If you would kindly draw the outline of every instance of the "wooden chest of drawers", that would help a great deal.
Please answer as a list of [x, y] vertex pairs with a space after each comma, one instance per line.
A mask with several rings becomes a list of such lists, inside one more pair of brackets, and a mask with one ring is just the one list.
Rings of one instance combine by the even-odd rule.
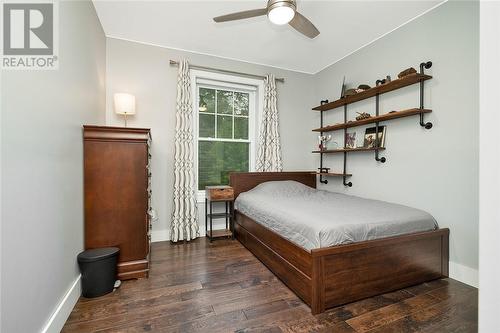
[[232, 187], [228, 186], [206, 186], [206, 196], [207, 200], [212, 201], [224, 201], [233, 200], [234, 196], [234, 192]]
[[150, 193], [149, 182], [149, 152], [150, 130], [145, 129], [92, 126], [84, 126], [84, 180], [85, 202], [85, 249], [90, 249], [104, 247], [120, 247], [117, 271], [118, 278], [122, 280], [136, 278], [147, 277], [149, 270], [149, 240], [150, 221], [148, 213]]

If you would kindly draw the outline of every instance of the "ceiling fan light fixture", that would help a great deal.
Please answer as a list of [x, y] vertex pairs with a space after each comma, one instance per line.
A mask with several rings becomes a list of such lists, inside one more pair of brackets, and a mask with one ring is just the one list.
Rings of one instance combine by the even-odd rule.
[[277, 25], [283, 25], [287, 24], [292, 20], [295, 15], [295, 6], [293, 2], [287, 1], [279, 1], [270, 5], [268, 11], [268, 17], [271, 22]]
[[237, 12], [220, 16], [214, 17], [213, 20], [218, 23], [246, 19], [265, 15], [267, 14], [268, 18], [273, 24], [280, 25], [288, 24], [301, 34], [312, 39], [316, 37], [321, 33], [319, 31], [312, 22], [299, 12], [297, 10], [296, 0], [268, 0], [266, 8], [262, 8]]

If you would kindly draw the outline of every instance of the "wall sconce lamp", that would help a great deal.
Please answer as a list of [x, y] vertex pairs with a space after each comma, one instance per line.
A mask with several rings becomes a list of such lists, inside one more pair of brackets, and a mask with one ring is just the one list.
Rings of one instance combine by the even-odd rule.
[[114, 105], [116, 114], [124, 115], [125, 123], [125, 127], [127, 127], [127, 115], [135, 115], [136, 111], [136, 103], [135, 96], [127, 93], [114, 93]]

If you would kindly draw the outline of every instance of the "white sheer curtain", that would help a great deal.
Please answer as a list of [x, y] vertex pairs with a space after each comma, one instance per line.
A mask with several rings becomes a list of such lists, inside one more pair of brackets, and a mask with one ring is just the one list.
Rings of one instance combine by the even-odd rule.
[[187, 60], [182, 60], [179, 65], [177, 88], [176, 120], [175, 141], [174, 170], [174, 176], [173, 209], [171, 225], [171, 241], [176, 242], [182, 240], [191, 240], [197, 238], [199, 235], [198, 212], [196, 198], [195, 178], [196, 174], [194, 168], [194, 144], [193, 121], [193, 113], [189, 67]]
[[264, 103], [263, 114], [261, 120], [260, 128], [258, 152], [256, 164], [256, 170], [260, 172], [282, 171], [283, 167], [279, 129], [279, 113], [277, 107], [277, 94], [275, 78], [273, 74], [268, 74], [264, 80]]

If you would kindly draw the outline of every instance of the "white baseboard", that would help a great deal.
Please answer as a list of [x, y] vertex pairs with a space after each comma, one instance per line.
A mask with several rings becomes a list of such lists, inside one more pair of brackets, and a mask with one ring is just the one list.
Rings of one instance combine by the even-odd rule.
[[477, 288], [478, 288], [479, 284], [479, 275], [478, 270], [450, 261], [449, 264], [449, 277], [453, 279]]
[[81, 294], [81, 275], [79, 275], [68, 290], [59, 304], [44, 327], [41, 332], [44, 333], [59, 333], [62, 329], [71, 312], [76, 304]]
[[152, 230], [151, 233], [151, 242], [157, 242], [166, 241], [170, 240], [170, 230]]

